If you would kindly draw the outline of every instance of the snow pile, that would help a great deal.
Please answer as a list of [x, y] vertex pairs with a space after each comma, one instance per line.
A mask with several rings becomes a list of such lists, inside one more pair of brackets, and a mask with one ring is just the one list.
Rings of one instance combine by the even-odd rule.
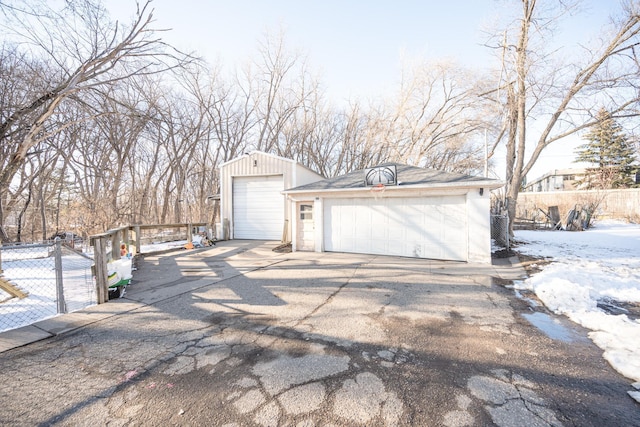
[[[593, 331], [588, 335], [604, 352], [605, 359], [621, 374], [636, 381], [640, 381], [640, 320], [629, 318], [621, 305], [640, 302], [640, 226], [609, 221], [598, 223], [592, 228], [584, 232], [543, 231], [516, 231], [515, 240], [522, 243], [516, 249], [521, 253], [537, 257], [551, 258], [554, 262], [545, 266], [541, 272], [515, 285], [516, 289], [525, 289], [533, 291], [547, 307], [556, 313], [565, 315], [575, 322]], [[620, 314], [611, 314], [597, 305], [613, 307]]]

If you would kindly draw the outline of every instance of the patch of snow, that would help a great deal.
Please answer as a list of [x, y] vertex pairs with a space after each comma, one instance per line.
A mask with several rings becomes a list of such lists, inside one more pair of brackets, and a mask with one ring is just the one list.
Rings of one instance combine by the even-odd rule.
[[145, 245], [141, 245], [141, 253], [145, 254], [162, 251], [173, 249], [177, 249], [184, 248], [184, 246], [187, 242], [187, 240], [181, 240], [179, 241], [175, 241], [156, 243], [149, 244]]
[[542, 267], [542, 271], [515, 285], [515, 288], [533, 291], [547, 307], [556, 313], [565, 315], [575, 322], [591, 330], [589, 336], [604, 352], [604, 357], [618, 372], [636, 381], [640, 381], [640, 320], [630, 318], [625, 314], [611, 314], [598, 307], [598, 303], [612, 301], [630, 303], [640, 303], [640, 225], [609, 221], [596, 222], [595, 227], [583, 232], [549, 231], [536, 231], [520, 230], [515, 232], [516, 241], [522, 242], [515, 250], [531, 256], [549, 258], [554, 262]]
[[[2, 267], [4, 271], [4, 277], [17, 285], [24, 291], [28, 293], [28, 297], [23, 299], [13, 298], [4, 300], [9, 294], [0, 292], [1, 301], [0, 306], [0, 332], [26, 326], [41, 320], [58, 316], [57, 305], [55, 259], [52, 255], [52, 246], [40, 245], [36, 246], [27, 245], [2, 251]], [[95, 281], [91, 271], [93, 251], [92, 247], [85, 253], [89, 258], [64, 250], [62, 258], [64, 293], [67, 312], [72, 312], [96, 304]], [[117, 281], [132, 279], [132, 258], [124, 257], [108, 263], [108, 274], [117, 273]], [[148, 244], [141, 247], [141, 253], [147, 253], [184, 248], [187, 240]], [[194, 242], [200, 242], [201, 236], [194, 236]]]
[[[0, 303], [0, 332], [29, 325], [38, 321], [57, 316], [57, 303], [55, 259], [49, 252], [47, 247], [36, 247], [25, 247], [2, 251], [2, 267], [4, 271], [4, 277], [17, 285], [22, 290], [29, 294], [23, 299], [13, 298]], [[61, 257], [63, 290], [67, 312], [71, 312], [96, 304], [95, 288], [91, 270], [92, 260], [73, 253], [66, 253]]]

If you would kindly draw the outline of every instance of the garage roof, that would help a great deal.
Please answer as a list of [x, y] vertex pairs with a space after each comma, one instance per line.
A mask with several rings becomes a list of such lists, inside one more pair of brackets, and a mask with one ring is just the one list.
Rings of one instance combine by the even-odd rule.
[[314, 175], [323, 176], [306, 166], [292, 159], [287, 158], [278, 156], [270, 153], [255, 150], [248, 153], [244, 153], [238, 157], [234, 158], [223, 163], [218, 166], [219, 169], [222, 169], [230, 165], [235, 163], [240, 162], [248, 158], [250, 159], [256, 156], [259, 156], [269, 158], [278, 161], [289, 163], [296, 166], [296, 167], [305, 169], [312, 172]]
[[[433, 169], [428, 169], [396, 163], [385, 163], [377, 166], [396, 166], [398, 186], [390, 186], [386, 188], [399, 188], [403, 187], [420, 188], [482, 188], [493, 189], [501, 187], [505, 184], [498, 180], [461, 174], [445, 172]], [[285, 194], [292, 193], [303, 193], [310, 192], [362, 190], [366, 188], [364, 182], [364, 170], [359, 170], [344, 175], [289, 189], [284, 191]]]

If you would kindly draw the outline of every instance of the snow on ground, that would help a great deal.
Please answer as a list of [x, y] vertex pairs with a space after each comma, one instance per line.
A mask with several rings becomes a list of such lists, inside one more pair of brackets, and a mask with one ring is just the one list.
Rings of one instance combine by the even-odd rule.
[[601, 308], [597, 305], [622, 306], [626, 303], [640, 303], [640, 225], [608, 221], [596, 222], [595, 227], [583, 232], [555, 231], [515, 231], [515, 240], [520, 243], [514, 248], [520, 253], [536, 257], [550, 258], [553, 262], [542, 267], [542, 271], [515, 285], [515, 289], [532, 290], [546, 306], [556, 313], [565, 315], [575, 322], [591, 330], [589, 336], [604, 352], [605, 359], [621, 374], [636, 381], [640, 381], [640, 320], [628, 317], [623, 307], [616, 311], [623, 314], [614, 314]]
[[[57, 315], [57, 301], [55, 259], [52, 255], [52, 246], [42, 246], [37, 247], [29, 246], [19, 247], [9, 250], [2, 250], [2, 265], [4, 277], [19, 286], [20, 289], [28, 293], [27, 298], [22, 299], [14, 298], [4, 301], [0, 304], [0, 331], [12, 329], [31, 324]], [[64, 285], [64, 298], [67, 310], [71, 312], [95, 304], [95, 292], [91, 270], [92, 260], [86, 258], [73, 252], [64, 250], [61, 258], [62, 266], [62, 278]]]
[[[0, 291], [0, 332], [17, 328], [59, 315], [57, 305], [55, 259], [52, 255], [53, 245], [27, 245], [3, 250], [2, 259], [3, 276], [28, 294], [27, 298], [21, 299], [15, 298], [5, 299], [9, 295]], [[64, 294], [67, 312], [72, 312], [96, 304], [95, 282], [91, 270], [93, 253], [90, 249], [86, 254], [88, 258], [71, 251], [63, 249], [62, 263]], [[108, 273], [118, 272], [118, 280], [132, 278], [131, 258], [125, 258], [108, 264]], [[140, 251], [147, 253], [182, 248], [186, 242], [185, 240], [143, 245]]]
[[[168, 250], [184, 248], [184, 246], [187, 242], [187, 240], [181, 240], [177, 241], [163, 242], [152, 243], [144, 245], [141, 245], [141, 253], [144, 254]], [[195, 235], [193, 241], [195, 242]]]

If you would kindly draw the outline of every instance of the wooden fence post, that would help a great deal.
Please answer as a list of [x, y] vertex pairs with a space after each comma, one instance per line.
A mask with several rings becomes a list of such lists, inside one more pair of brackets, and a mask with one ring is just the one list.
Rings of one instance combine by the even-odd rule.
[[112, 234], [111, 235], [111, 259], [115, 261], [120, 259], [120, 233], [119, 231]]
[[138, 254], [141, 252], [141, 230], [140, 225], [135, 225], [134, 229], [135, 235], [135, 243], [136, 249], [135, 253]]
[[104, 303], [108, 301], [108, 276], [107, 265], [106, 242], [104, 237], [97, 237], [94, 241], [94, 261], [96, 284], [97, 303], [100, 304]]
[[63, 277], [62, 254], [62, 242], [60, 238], [56, 236], [54, 245], [55, 249], [55, 255], [54, 260], [56, 280], [56, 291], [57, 313], [60, 314], [67, 312], [67, 308], [65, 300], [64, 289]]

